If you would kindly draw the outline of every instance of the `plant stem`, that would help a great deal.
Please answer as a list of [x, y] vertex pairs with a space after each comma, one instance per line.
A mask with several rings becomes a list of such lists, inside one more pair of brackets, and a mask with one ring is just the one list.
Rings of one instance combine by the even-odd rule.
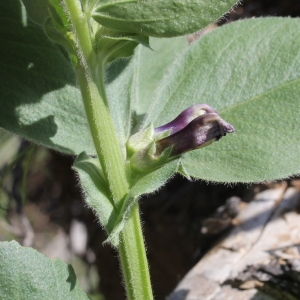
[[[79, 0], [64, 0], [65, 5], [69, 15], [77, 42], [80, 62], [77, 68], [77, 78], [81, 91], [87, 118], [97, 154], [111, 191], [112, 198], [115, 204], [122, 203], [129, 191], [129, 186], [128, 179], [126, 175], [126, 167], [125, 163], [107, 103], [104, 85], [103, 67], [103, 63], [97, 62], [96, 56], [93, 50], [88, 24], [81, 9], [81, 4]], [[124, 277], [128, 300], [153, 300], [148, 265], [146, 255], [139, 214], [138, 204], [135, 204], [131, 214], [120, 236], [119, 254]], [[95, 65], [97, 68], [96, 73], [95, 71]]]
[[96, 84], [89, 78], [87, 76], [85, 68], [80, 65], [77, 70], [77, 79], [79, 83], [82, 95], [86, 113], [90, 129], [99, 160], [103, 169], [111, 191], [114, 202], [117, 203], [126, 197], [129, 190], [129, 185], [126, 177], [125, 166], [118, 140], [114, 128], [109, 110], [101, 97]]
[[[118, 140], [107, 104], [103, 82], [103, 68], [102, 64], [97, 64], [96, 56], [93, 50], [88, 25], [84, 16], [81, 10], [81, 5], [79, 0], [65, 0], [65, 2], [75, 33], [74, 31], [77, 40], [80, 62], [77, 68], [77, 79], [81, 90], [87, 118], [95, 147], [100, 163], [108, 181], [112, 194], [113, 199], [116, 203], [122, 200], [128, 192], [129, 186], [125, 170], [125, 166]], [[92, 73], [96, 64], [98, 76], [97, 80], [101, 83], [101, 90], [99, 90]]]
[[153, 299], [153, 296], [150, 278], [149, 271], [141, 226], [138, 203], [134, 204], [130, 218], [127, 221], [125, 228], [121, 234], [119, 250], [123, 273], [126, 286], [127, 296], [128, 299], [138, 299], [149, 300]]

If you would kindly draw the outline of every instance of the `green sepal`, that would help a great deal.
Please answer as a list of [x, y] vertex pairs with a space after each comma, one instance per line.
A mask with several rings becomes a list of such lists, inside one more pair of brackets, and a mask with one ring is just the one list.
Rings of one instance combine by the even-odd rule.
[[164, 164], [170, 161], [170, 156], [172, 149], [171, 147], [165, 149], [158, 157], [156, 154], [156, 146], [155, 142], [168, 136], [171, 133], [167, 130], [158, 134], [155, 132], [152, 123], [146, 129], [139, 131], [133, 135], [128, 139], [127, 145], [127, 158], [129, 159], [131, 168], [133, 172], [146, 173], [150, 172]]
[[170, 158], [172, 150], [172, 146], [167, 148], [158, 156], [155, 155], [156, 150], [155, 141], [154, 141], [145, 148], [133, 154], [131, 158], [130, 159], [130, 164], [132, 171], [133, 172], [148, 173], [168, 162], [173, 159], [171, 158]]
[[127, 145], [127, 155], [130, 156], [139, 151], [146, 148], [149, 144], [153, 142], [154, 138], [154, 129], [152, 124], [150, 124], [146, 129], [139, 131], [131, 136], [128, 140]]

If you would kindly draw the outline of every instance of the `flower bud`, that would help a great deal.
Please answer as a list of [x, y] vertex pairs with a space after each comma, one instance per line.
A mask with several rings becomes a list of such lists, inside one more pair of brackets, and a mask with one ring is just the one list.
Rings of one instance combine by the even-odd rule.
[[185, 110], [172, 121], [160, 127], [153, 129], [152, 125], [130, 137], [127, 143], [127, 156], [133, 169], [141, 173], [148, 172], [168, 162], [178, 156], [188, 151], [200, 148], [208, 145], [229, 133], [235, 132], [233, 126], [223, 120], [215, 110], [206, 104], [196, 104]]
[[233, 126], [228, 123], [221, 118], [216, 112], [210, 112], [201, 115], [192, 120], [189, 124], [182, 129], [171, 135], [160, 140], [156, 141], [156, 151], [155, 156], [159, 156], [164, 150], [171, 147], [171, 151], [170, 156], [176, 156], [184, 153], [191, 150], [197, 149], [201, 147], [206, 146], [226, 135], [228, 133], [234, 132]]
[[179, 131], [188, 125], [191, 121], [200, 116], [207, 113], [216, 113], [216, 111], [208, 105], [206, 104], [196, 104], [188, 108], [181, 113], [172, 121], [155, 129], [154, 131], [156, 135], [160, 134], [161, 132], [169, 130], [169, 134], [173, 134]]

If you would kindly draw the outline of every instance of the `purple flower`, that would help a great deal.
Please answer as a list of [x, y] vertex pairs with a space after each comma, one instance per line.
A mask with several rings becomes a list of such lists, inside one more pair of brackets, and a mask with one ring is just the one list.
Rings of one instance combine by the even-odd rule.
[[[164, 130], [171, 130], [171, 135], [155, 142], [156, 148], [155, 156], [159, 157], [164, 150], [171, 147], [171, 152], [170, 156], [176, 156], [186, 152], [192, 150], [208, 145], [224, 136], [228, 133], [234, 132], [234, 127], [222, 119], [216, 111], [207, 105], [203, 104], [198, 104], [187, 109], [171, 122], [156, 129], [155, 132], [160, 132]], [[192, 117], [195, 111], [195, 107], [205, 112], [199, 115], [201, 116]]]
[[233, 126], [223, 120], [215, 110], [206, 104], [196, 104], [185, 110], [172, 121], [155, 129], [154, 130], [152, 125], [142, 130], [131, 136], [127, 142], [127, 156], [130, 161], [130, 165], [133, 170], [143, 173], [148, 172], [159, 167], [180, 155], [186, 152], [208, 145], [229, 133], [235, 132]]
[[216, 113], [216, 111], [208, 105], [206, 104], [196, 104], [186, 109], [181, 113], [172, 121], [164, 125], [159, 127], [154, 130], [155, 134], [156, 135], [161, 133], [164, 131], [170, 130], [170, 134], [173, 134], [179, 131], [188, 125], [191, 121], [200, 116], [207, 113]]

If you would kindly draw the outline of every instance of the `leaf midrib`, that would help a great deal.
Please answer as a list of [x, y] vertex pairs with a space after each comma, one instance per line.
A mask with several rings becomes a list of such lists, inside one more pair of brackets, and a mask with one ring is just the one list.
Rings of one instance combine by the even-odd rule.
[[243, 105], [248, 102], [257, 100], [262, 97], [272, 93], [277, 90], [279, 90], [285, 86], [288, 86], [286, 85], [297, 83], [298, 80], [300, 84], [300, 75], [299, 77], [292, 80], [287, 81], [275, 87], [271, 88], [260, 94], [250, 98], [243, 101], [241, 101], [226, 108], [220, 110], [220, 113], [223, 113]]

